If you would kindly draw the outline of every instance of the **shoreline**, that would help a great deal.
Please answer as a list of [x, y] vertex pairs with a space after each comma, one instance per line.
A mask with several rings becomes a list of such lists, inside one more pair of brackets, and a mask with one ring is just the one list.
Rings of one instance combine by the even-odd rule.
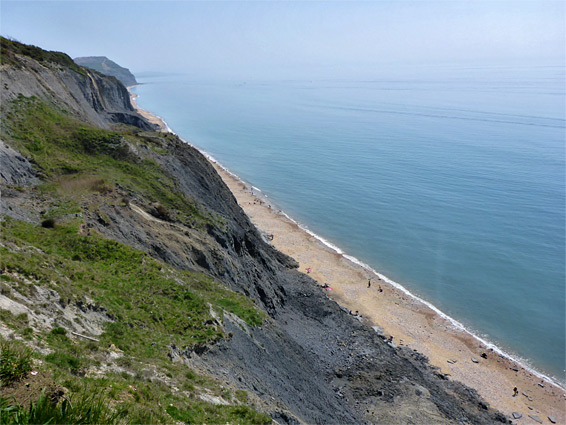
[[173, 132], [162, 118], [147, 111], [137, 105], [136, 99], [140, 96], [130, 90], [140, 84], [135, 84], [137, 85], [128, 86], [127, 89], [130, 97], [130, 101], [135, 111], [143, 117], [149, 122], [158, 126], [160, 132]]
[[[299, 270], [305, 274], [307, 268], [313, 270], [308, 274], [320, 285], [328, 282], [333, 290], [326, 293], [340, 305], [352, 311], [358, 311], [368, 325], [379, 328], [387, 335], [392, 335], [394, 344], [408, 346], [428, 357], [431, 365], [438, 367], [439, 372], [463, 383], [474, 389], [495, 408], [512, 418], [515, 411], [523, 416], [515, 419], [518, 423], [537, 423], [530, 415], [539, 417], [545, 423], [551, 423], [548, 417], [553, 417], [556, 423], [566, 424], [566, 390], [550, 378], [523, 364], [493, 344], [470, 332], [462, 324], [448, 316], [428, 302], [411, 293], [400, 284], [389, 279], [304, 227], [283, 212], [272, 207], [261, 190], [243, 181], [235, 174], [224, 167], [209, 154], [197, 148], [210, 161], [236, 198], [241, 207], [261, 233], [275, 235], [271, 243], [275, 248], [296, 259], [300, 263]], [[161, 131], [171, 131], [164, 120], [140, 108], [134, 101], [138, 95], [130, 92], [132, 103], [137, 112], [161, 127]], [[513, 387], [518, 387], [519, 394], [514, 398]], [[381, 284], [383, 292], [377, 290]]]

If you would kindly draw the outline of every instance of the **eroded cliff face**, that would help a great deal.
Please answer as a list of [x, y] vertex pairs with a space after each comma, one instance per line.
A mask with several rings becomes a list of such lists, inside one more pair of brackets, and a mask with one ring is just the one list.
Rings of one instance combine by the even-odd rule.
[[[97, 234], [141, 250], [175, 269], [199, 272], [252, 299], [267, 315], [262, 324], [253, 326], [227, 311], [218, 324], [228, 336], [210, 343], [181, 347], [172, 342], [158, 348], [172, 363], [184, 365], [252, 395], [256, 408], [267, 413], [279, 423], [366, 423], [489, 424], [506, 421], [505, 417], [494, 411], [472, 390], [437, 373], [418, 352], [389, 345], [379, 333], [350, 315], [325, 296], [309, 277], [298, 272], [296, 262], [272, 248], [252, 224], [206, 158], [174, 135], [146, 131], [152, 126], [132, 111], [127, 91], [116, 80], [88, 72], [84, 75], [57, 65], [41, 64], [30, 58], [22, 58], [23, 68], [2, 65], [2, 103], [10, 110], [11, 102], [21, 96], [35, 96], [85, 122], [108, 129], [116, 122], [133, 125], [112, 128], [122, 135], [119, 147], [121, 170], [144, 164], [155, 164], [161, 174], [147, 177], [170, 182], [167, 187], [191, 204], [191, 214], [174, 202], [166, 208], [159, 204], [155, 193], [142, 190], [143, 184], [105, 177], [104, 189], [81, 192], [80, 198], [74, 192], [82, 169], [70, 176], [46, 171], [36, 156], [29, 162], [12, 149], [0, 144], [2, 215], [40, 224], [52, 204], [49, 194], [34, 189], [40, 175], [78, 202], [81, 211], [70, 218], [83, 220], [79, 230], [85, 235]], [[3, 135], [7, 145], [24, 146], [21, 141], [15, 141], [9, 125]], [[72, 214], [62, 214], [60, 220], [68, 219]], [[90, 177], [97, 170], [88, 170]]]
[[506, 420], [503, 416], [491, 411], [475, 392], [458, 383], [451, 381], [431, 368], [423, 357], [409, 349], [395, 348], [370, 327], [362, 323], [325, 296], [312, 279], [297, 271], [295, 262], [272, 248], [250, 222], [211, 165], [197, 150], [174, 137], [166, 139], [151, 134], [152, 141], [168, 152], [159, 154], [148, 148], [145, 153], [173, 174], [184, 192], [206, 209], [221, 217], [221, 225], [207, 224], [206, 233], [179, 223], [173, 223], [142, 215], [136, 205], [147, 211], [143, 198], [134, 198], [127, 208], [109, 202], [99, 210], [110, 219], [101, 223], [98, 214], [87, 214], [88, 225], [110, 238], [135, 246], [176, 267], [201, 271], [254, 299], [272, 318], [261, 327], [251, 328], [227, 317], [224, 324], [233, 337], [207, 347], [202, 353], [170, 346], [170, 357], [193, 368], [240, 386], [263, 400], [270, 415], [279, 422], [334, 423], [383, 423], [394, 424], [417, 423], [490, 423]]
[[0, 102], [4, 108], [20, 95], [27, 97], [35, 96], [68, 112], [91, 124], [106, 128], [115, 123], [122, 123], [134, 125], [140, 128], [153, 129], [153, 125], [144, 120], [132, 107], [127, 89], [113, 77], [104, 76], [94, 71], [83, 68], [82, 74], [61, 65], [41, 63], [23, 55], [18, 55], [20, 66], [6, 65], [0, 65], [0, 75], [2, 86], [0, 93]]

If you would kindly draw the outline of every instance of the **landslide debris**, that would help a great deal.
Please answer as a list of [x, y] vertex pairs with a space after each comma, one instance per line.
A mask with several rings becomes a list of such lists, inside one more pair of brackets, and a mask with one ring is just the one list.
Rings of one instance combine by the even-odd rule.
[[[28, 347], [33, 353], [29, 373], [0, 388], [0, 406], [20, 406], [23, 398], [10, 401], [9, 394], [20, 394], [21, 385], [44, 390], [25, 396], [47, 412], [68, 403], [89, 408], [102, 422], [187, 423], [307, 423], [382, 423], [489, 424], [508, 420], [490, 408], [473, 390], [439, 375], [418, 352], [391, 347], [373, 329], [350, 316], [321, 292], [310, 278], [296, 271], [297, 262], [275, 250], [262, 238], [204, 156], [173, 134], [159, 133], [132, 111], [124, 87], [115, 79], [67, 66], [64, 57], [26, 49], [2, 38], [2, 48], [11, 52], [0, 68], [3, 83], [0, 137], [1, 202], [0, 267], [0, 335], [17, 347]], [[41, 375], [43, 387], [32, 383]]]

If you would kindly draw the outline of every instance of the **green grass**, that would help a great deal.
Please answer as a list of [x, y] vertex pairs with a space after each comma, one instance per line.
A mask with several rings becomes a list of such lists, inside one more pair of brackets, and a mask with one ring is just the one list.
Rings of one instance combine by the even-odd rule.
[[148, 201], [160, 203], [173, 213], [176, 221], [205, 224], [215, 220], [213, 216], [203, 211], [199, 206], [180, 191], [176, 182], [168, 173], [155, 162], [147, 158], [140, 157], [133, 153], [131, 147], [151, 140], [147, 133], [142, 137], [124, 129], [121, 133], [89, 126], [82, 122], [34, 97], [29, 98], [21, 96], [7, 106], [4, 132], [7, 140], [39, 169], [46, 182], [43, 186], [43, 191], [65, 193], [81, 190], [80, 195], [89, 191], [107, 192], [112, 190], [118, 185], [127, 190], [144, 195]]
[[[182, 349], [212, 343], [225, 336], [210, 312], [211, 307], [221, 316], [224, 310], [234, 313], [253, 326], [261, 324], [266, 313], [258, 311], [250, 300], [225, 288], [204, 274], [176, 270], [131, 247], [93, 235], [88, 237], [79, 235], [75, 226], [63, 224], [48, 229], [22, 221], [6, 218], [1, 224], [0, 267], [3, 285], [10, 285], [13, 291], [25, 293], [30, 285], [26, 280], [56, 290], [66, 302], [81, 301], [87, 296], [106, 309], [114, 321], [107, 324], [99, 342], [70, 338], [63, 322], [47, 333], [35, 333], [39, 345], [52, 351], [44, 359], [43, 369], [68, 388], [75, 399], [81, 399], [91, 394], [105, 393], [106, 403], [119, 413], [117, 420], [130, 423], [171, 423], [172, 419], [194, 423], [270, 423], [269, 418], [248, 407], [213, 405], [193, 396], [174, 393], [170, 387], [155, 379], [152, 370], [168, 377], [182, 390], [194, 394], [205, 388], [214, 395], [227, 397], [228, 392], [212, 379], [196, 374], [181, 363], [172, 363], [167, 356], [171, 343]], [[115, 362], [125, 371], [98, 378], [88, 377], [88, 371], [108, 362], [107, 352], [110, 342], [123, 351], [123, 357]], [[24, 334], [29, 325], [26, 317], [17, 318], [0, 309], [16, 331]], [[39, 410], [61, 409], [61, 405], [50, 406], [40, 399], [37, 403]], [[243, 392], [235, 392], [240, 404], [248, 400]], [[29, 415], [29, 409], [20, 410], [21, 414]], [[24, 366], [17, 370], [28, 371]]]
[[65, 398], [59, 403], [51, 401], [47, 395], [41, 394], [39, 398], [34, 402], [30, 403], [28, 408], [15, 404], [10, 400], [0, 396], [0, 423], [8, 423], [16, 425], [49, 424], [118, 424], [123, 413], [119, 411], [112, 410], [105, 404], [107, 400], [99, 395], [86, 395], [79, 398]]
[[76, 374], [79, 370], [81, 366], [81, 362], [78, 358], [64, 352], [57, 352], [49, 354], [45, 358], [45, 360], [63, 369], [69, 369], [70, 372]]
[[[6, 310], [0, 310], [0, 322], [4, 323], [9, 327], [15, 330], [22, 331], [28, 328], [29, 324], [28, 316], [25, 312], [18, 315], [13, 315], [10, 311]], [[7, 290], [5, 294], [9, 296], [9, 292]], [[0, 275], [2, 277], [9, 278], [8, 276]], [[3, 287], [7, 289], [7, 285]]]
[[16, 56], [16, 54], [27, 56], [40, 62], [49, 62], [59, 64], [71, 69], [81, 74], [85, 74], [84, 69], [76, 64], [74, 62], [67, 54], [61, 52], [44, 50], [36, 46], [23, 44], [17, 41], [8, 39], [0, 36], [0, 63], [5, 64], [18, 66], [22, 65]]
[[224, 424], [233, 421], [237, 423], [262, 425], [272, 423], [271, 417], [255, 411], [246, 406], [210, 405], [209, 403], [201, 402], [191, 403], [190, 408], [185, 409], [172, 406], [167, 407], [167, 413], [174, 419], [189, 424], [200, 424], [205, 423]]
[[82, 213], [82, 210], [77, 202], [70, 199], [59, 199], [54, 201], [50, 208], [42, 215], [46, 219], [52, 219], [66, 216], [76, 214]]
[[[126, 245], [97, 236], [80, 236], [74, 226], [61, 225], [54, 228], [46, 228], [15, 220], [6, 220], [2, 225], [2, 238], [20, 246], [33, 246], [40, 251], [19, 250], [12, 251], [0, 246], [0, 269], [7, 271], [8, 275], [15, 273], [54, 288], [63, 299], [80, 301], [87, 295], [106, 308], [115, 321], [107, 325], [103, 338], [129, 353], [146, 357], [163, 356], [163, 347], [173, 343], [182, 348], [189, 348], [199, 344], [213, 342], [224, 336], [211, 314], [209, 304], [220, 313], [224, 310], [232, 312], [252, 326], [261, 325], [264, 314], [256, 309], [254, 304], [244, 296], [228, 290], [204, 274], [175, 270], [139, 251]], [[55, 287], [53, 281], [59, 282]]]
[[[35, 424], [56, 423], [111, 423], [172, 423], [173, 420], [199, 424], [203, 423], [264, 424], [271, 423], [271, 418], [244, 405], [229, 406], [212, 404], [196, 398], [194, 387], [188, 397], [183, 393], [174, 393], [169, 385], [159, 381], [145, 378], [141, 373], [135, 376], [111, 374], [103, 378], [81, 377], [64, 370], [57, 369], [53, 374], [70, 391], [59, 400], [51, 401], [50, 394], [41, 393], [39, 397], [29, 405], [21, 406], [12, 399], [0, 395], [0, 423]], [[207, 390], [209, 394], [226, 397], [227, 391], [210, 379], [193, 375], [191, 380]], [[181, 378], [184, 366], [179, 364], [171, 364], [171, 375]], [[43, 375], [47, 371], [44, 366]]]
[[0, 343], [0, 381], [2, 385], [6, 385], [21, 379], [26, 376], [31, 369], [31, 350], [24, 345], [2, 340]]

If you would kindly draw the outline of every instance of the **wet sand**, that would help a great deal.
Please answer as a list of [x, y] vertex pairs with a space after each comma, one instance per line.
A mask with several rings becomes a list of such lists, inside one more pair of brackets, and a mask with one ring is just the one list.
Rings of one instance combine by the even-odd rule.
[[[369, 325], [379, 327], [387, 336], [393, 336], [393, 343], [410, 347], [427, 356], [431, 364], [438, 367], [442, 373], [475, 389], [492, 406], [512, 418], [513, 411], [523, 415], [513, 421], [518, 424], [537, 424], [536, 420], [528, 416], [538, 417], [545, 424], [552, 423], [548, 417], [552, 417], [557, 423], [566, 425], [566, 390], [540, 378], [518, 363], [493, 351], [468, 333], [458, 328], [429, 307], [328, 247], [269, 204], [257, 192], [217, 164], [212, 163], [250, 219], [262, 233], [273, 236], [273, 247], [298, 260], [301, 272], [311, 269], [309, 275], [320, 284], [328, 283], [333, 289], [327, 293], [332, 299], [353, 312], [357, 311]], [[132, 101], [138, 112], [167, 131], [167, 127], [163, 120], [136, 106], [134, 100], [137, 95], [133, 95]], [[513, 388], [518, 387], [518, 396], [513, 396]], [[368, 289], [369, 278], [372, 284]]]
[[136, 98], [140, 95], [133, 93], [130, 88], [134, 86], [129, 86], [128, 90], [130, 94], [130, 99], [131, 103], [135, 110], [137, 112], [147, 120], [151, 123], [156, 125], [159, 127], [159, 131], [164, 132], [169, 131], [168, 127], [164, 121], [160, 117], [156, 116], [145, 110], [139, 107], [136, 102]]

